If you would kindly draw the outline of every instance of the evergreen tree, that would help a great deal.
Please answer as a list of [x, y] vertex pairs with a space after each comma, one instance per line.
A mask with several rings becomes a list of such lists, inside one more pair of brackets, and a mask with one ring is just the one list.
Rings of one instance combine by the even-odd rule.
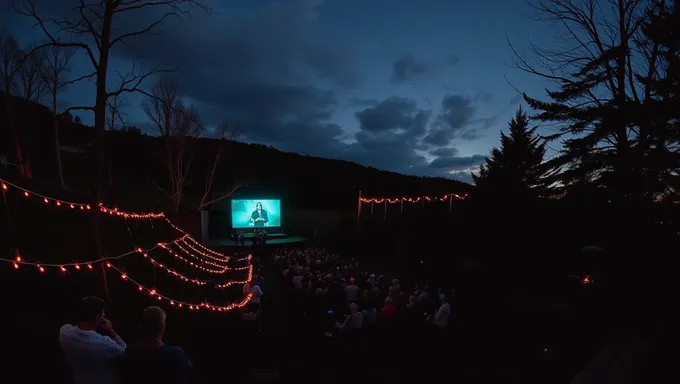
[[648, 160], [649, 168], [655, 171], [656, 178], [648, 178], [647, 182], [660, 184], [654, 189], [661, 191], [658, 197], [677, 201], [680, 192], [680, 42], [680, 0], [659, 1], [659, 11], [650, 17], [649, 21], [642, 27], [649, 46], [653, 47], [660, 69], [657, 75], [649, 78], [638, 77], [640, 81], [649, 87], [651, 96], [646, 106], [644, 117], [649, 119], [654, 130], [653, 140]]
[[563, 151], [548, 163], [560, 172], [556, 172], [557, 182], [567, 190], [593, 191], [593, 188], [606, 191], [608, 200], [649, 201], [657, 197], [664, 187], [661, 181], [669, 169], [651, 160], [668, 152], [665, 146], [659, 147], [657, 138], [666, 134], [649, 109], [653, 96], [651, 82], [658, 74], [658, 45], [641, 36], [641, 28], [660, 8], [660, 2], [655, 0], [613, 0], [609, 2], [590, 0], [582, 2], [564, 2], [556, 0], [531, 0], [541, 19], [563, 26], [562, 44], [556, 49], [543, 49], [532, 46], [538, 64], [532, 64], [517, 53], [515, 62], [520, 69], [553, 82], [556, 87], [547, 91], [547, 101], [525, 95], [525, 99], [532, 108], [538, 111], [535, 119], [556, 125], [557, 131], [550, 139], [562, 139]]
[[545, 153], [545, 144], [541, 142], [541, 138], [536, 133], [536, 127], [529, 129], [529, 118], [520, 106], [515, 116], [509, 123], [509, 134], [500, 133], [501, 143], [500, 148], [492, 148], [491, 156], [486, 158], [479, 171], [479, 175], [472, 175], [479, 193], [486, 195], [492, 194], [497, 195], [502, 195], [515, 198], [520, 196], [528, 198], [532, 197], [545, 196], [548, 189], [546, 183], [547, 170], [543, 164]]

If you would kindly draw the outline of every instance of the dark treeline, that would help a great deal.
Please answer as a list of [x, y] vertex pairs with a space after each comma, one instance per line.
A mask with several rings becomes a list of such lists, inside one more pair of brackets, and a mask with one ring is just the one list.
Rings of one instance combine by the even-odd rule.
[[[186, 210], [196, 210], [205, 191], [205, 184], [217, 153], [222, 150], [211, 189], [214, 196], [229, 190], [236, 184], [244, 182], [234, 193], [239, 196], [260, 196], [280, 198], [288, 205], [299, 208], [330, 209], [347, 211], [355, 208], [359, 191], [375, 196], [413, 196], [468, 192], [472, 186], [454, 180], [408, 176], [364, 166], [345, 161], [320, 158], [279, 151], [272, 147], [229, 140], [206, 137], [191, 140], [190, 146], [193, 153], [181, 207]], [[169, 182], [167, 167], [164, 161], [163, 138], [143, 134], [135, 127], [124, 128], [105, 132], [108, 153], [104, 172], [107, 177], [104, 188], [108, 200], [121, 204], [144, 197], [148, 209], [156, 209], [153, 204], [160, 203], [162, 207], [169, 207], [168, 198], [160, 189], [166, 189]], [[32, 171], [32, 179], [21, 182], [55, 185], [57, 171], [54, 159], [54, 136], [52, 130], [52, 117], [48, 109], [38, 104], [0, 93], [0, 117], [4, 123], [8, 118], [5, 106], [12, 108], [11, 118], [18, 127], [23, 150], [28, 153]], [[92, 147], [93, 129], [77, 122], [68, 114], [61, 117], [59, 133], [64, 176], [67, 186], [84, 192], [83, 198], [91, 182]], [[7, 124], [2, 124], [2, 138], [0, 149], [10, 163], [16, 164], [12, 136]], [[19, 177], [17, 168], [11, 165], [5, 169], [9, 177]]]

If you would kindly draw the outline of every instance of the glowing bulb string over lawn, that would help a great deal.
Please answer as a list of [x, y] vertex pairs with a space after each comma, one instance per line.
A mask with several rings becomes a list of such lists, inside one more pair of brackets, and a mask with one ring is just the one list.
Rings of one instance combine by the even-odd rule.
[[[102, 213], [127, 219], [158, 219], [162, 218], [174, 229], [186, 235], [186, 239], [202, 250], [195, 249], [197, 253], [220, 262], [229, 262], [229, 257], [206, 247], [201, 244], [181, 228], [177, 226], [163, 213], [141, 213], [120, 211], [118, 208], [109, 208], [100, 203], [98, 208]], [[19, 186], [0, 178], [0, 188], [2, 188], [3, 193], [9, 190], [9, 186], [20, 191], [21, 191], [26, 198], [37, 197], [45, 203], [58, 207], [63, 207], [69, 209], [76, 209], [84, 211], [90, 211], [92, 207], [88, 204], [78, 203], [60, 199], [37, 193], [33, 191]]]
[[371, 204], [370, 209], [371, 216], [373, 212], [375, 204], [384, 204], [384, 214], [387, 215], [387, 204], [400, 204], [400, 213], [403, 214], [403, 208], [404, 202], [411, 203], [421, 203], [421, 208], [424, 208], [424, 203], [432, 201], [441, 201], [443, 202], [448, 200], [449, 204], [449, 213], [452, 209], [453, 200], [463, 200], [467, 198], [467, 193], [461, 195], [453, 193], [446, 194], [439, 196], [400, 197], [393, 198], [387, 197], [362, 197], [361, 190], [358, 197], [357, 208], [358, 218], [361, 214], [361, 210], [362, 204]]
[[[159, 243], [159, 246], [166, 250], [170, 254], [174, 257], [182, 261], [192, 267], [208, 273], [217, 274], [221, 274], [230, 269], [226, 266], [215, 269], [205, 267], [183, 257], [176, 252], [165, 243]], [[190, 255], [195, 258], [201, 263], [207, 263], [203, 260], [185, 250], [176, 244], [175, 245], [179, 248], [183, 250], [186, 254]]]
[[[159, 301], [166, 301], [170, 305], [179, 308], [185, 308], [192, 310], [206, 309], [216, 311], [227, 311], [238, 308], [243, 308], [249, 301], [251, 296], [249, 293], [242, 301], [224, 305], [217, 305], [206, 302], [200, 303], [195, 303], [171, 298], [162, 294], [156, 288], [149, 288], [129, 277], [129, 275], [114, 265], [109, 261], [118, 259], [139, 252], [140, 249], [115, 256], [102, 258], [93, 261], [80, 263], [78, 262], [57, 264], [53, 263], [44, 263], [25, 261], [20, 255], [14, 259], [0, 258], [0, 261], [4, 261], [13, 264], [15, 270], [19, 270], [21, 265], [35, 267], [39, 273], [44, 273], [49, 269], [58, 269], [63, 275], [71, 270], [84, 271], [90, 271], [94, 270], [94, 264], [103, 263], [108, 270], [115, 270], [120, 276], [122, 280], [129, 282], [137, 286], [138, 291], [146, 294]], [[244, 283], [252, 279], [252, 264], [248, 273], [247, 280], [237, 281], [233, 281], [223, 284], [214, 286], [217, 288], [223, 288], [240, 283]], [[141, 251], [149, 252], [160, 247], [158, 245]]]

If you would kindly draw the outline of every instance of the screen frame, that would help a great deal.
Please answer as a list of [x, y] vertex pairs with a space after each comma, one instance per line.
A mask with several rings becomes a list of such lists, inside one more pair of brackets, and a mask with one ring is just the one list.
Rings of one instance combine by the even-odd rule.
[[[241, 197], [237, 198], [230, 198], [228, 204], [229, 220], [231, 230], [240, 231], [248, 231], [258, 229], [266, 229], [279, 230], [283, 228], [283, 206], [281, 198], [248, 197]], [[233, 205], [235, 201], [243, 201], [241, 200], [266, 201], [274, 201], [278, 202], [278, 219], [279, 225], [273, 226], [257, 227], [249, 225], [247, 226], [234, 226], [234, 212]]]

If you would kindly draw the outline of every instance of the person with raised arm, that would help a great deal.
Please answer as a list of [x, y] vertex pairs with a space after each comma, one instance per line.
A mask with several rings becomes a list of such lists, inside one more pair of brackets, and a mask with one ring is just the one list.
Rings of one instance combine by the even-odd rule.
[[84, 297], [79, 304], [77, 325], [66, 324], [61, 327], [59, 334], [59, 340], [60, 346], [70, 367], [76, 384], [116, 384], [121, 382], [117, 370], [117, 359], [123, 355], [126, 349], [126, 344], [114, 329], [111, 323], [105, 316], [105, 303], [102, 299], [95, 297]]

